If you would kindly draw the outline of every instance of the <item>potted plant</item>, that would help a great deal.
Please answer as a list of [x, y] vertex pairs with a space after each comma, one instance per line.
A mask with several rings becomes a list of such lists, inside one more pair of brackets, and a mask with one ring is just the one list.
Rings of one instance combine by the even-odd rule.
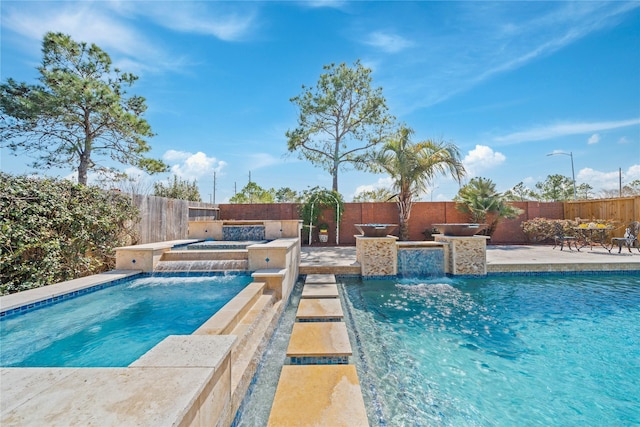
[[328, 226], [326, 223], [322, 223], [318, 226], [319, 232], [319, 238], [320, 242], [325, 243], [329, 242], [328, 241]]

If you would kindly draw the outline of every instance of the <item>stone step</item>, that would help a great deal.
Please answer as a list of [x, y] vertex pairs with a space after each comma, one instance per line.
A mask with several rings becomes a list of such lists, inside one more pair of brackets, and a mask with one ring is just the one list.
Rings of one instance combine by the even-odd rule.
[[361, 274], [361, 267], [359, 263], [356, 262], [351, 265], [346, 266], [334, 265], [300, 265], [299, 270], [299, 274], [303, 275], [316, 274], [328, 274], [332, 273], [340, 275], [352, 276]]
[[336, 282], [335, 274], [308, 274], [305, 279], [305, 284], [335, 284]]
[[338, 289], [336, 284], [305, 284], [302, 291], [301, 298], [305, 299], [310, 298], [338, 298], [339, 294]]
[[356, 427], [369, 425], [361, 389], [355, 366], [351, 365], [308, 365], [304, 366], [284, 365], [281, 373], [267, 425], [272, 427], [279, 426], [327, 426], [338, 427], [343, 426]]
[[319, 298], [312, 299], [301, 299], [299, 303], [296, 315], [296, 320], [303, 322], [311, 322], [315, 321], [319, 322], [328, 321], [342, 321], [344, 315], [343, 312], [340, 300], [336, 298], [332, 299], [328, 298], [319, 299]]
[[346, 324], [343, 322], [311, 322], [299, 323], [294, 323], [290, 338], [289, 344], [287, 349], [286, 356], [290, 358], [293, 365], [314, 364], [345, 364], [349, 363], [349, 358], [352, 354], [352, 349], [349, 340]]

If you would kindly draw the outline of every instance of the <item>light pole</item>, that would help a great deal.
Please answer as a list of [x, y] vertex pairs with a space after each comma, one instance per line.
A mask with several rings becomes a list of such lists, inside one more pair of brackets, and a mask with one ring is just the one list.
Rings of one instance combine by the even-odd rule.
[[565, 155], [570, 156], [571, 160], [572, 175], [573, 187], [573, 198], [575, 201], [576, 197], [576, 185], [574, 169], [574, 164], [573, 159], [572, 152], [566, 153], [567, 152], [555, 151], [552, 153], [547, 154], [547, 156], [560, 155]]

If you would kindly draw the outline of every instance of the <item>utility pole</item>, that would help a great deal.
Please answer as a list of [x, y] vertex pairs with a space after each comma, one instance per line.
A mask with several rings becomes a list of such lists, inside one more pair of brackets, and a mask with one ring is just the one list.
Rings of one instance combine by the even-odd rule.
[[619, 197], [622, 197], [622, 175], [621, 168], [619, 168]]
[[213, 177], [213, 197], [212, 204], [215, 204], [216, 196], [216, 173], [214, 170]]

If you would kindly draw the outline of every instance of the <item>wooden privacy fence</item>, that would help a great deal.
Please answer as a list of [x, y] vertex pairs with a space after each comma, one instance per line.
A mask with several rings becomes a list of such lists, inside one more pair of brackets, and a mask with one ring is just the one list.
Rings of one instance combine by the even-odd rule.
[[564, 203], [564, 215], [565, 219], [578, 219], [582, 221], [586, 221], [605, 220], [614, 222], [617, 226], [613, 233], [614, 237], [622, 237], [624, 231], [625, 225], [633, 221], [640, 221], [640, 196], [607, 199], [585, 200], [568, 201]]
[[199, 219], [205, 214], [210, 218], [214, 215], [206, 212], [217, 206], [206, 203], [152, 196], [138, 195], [133, 195], [132, 199], [135, 205], [140, 210], [140, 220], [136, 228], [139, 244], [151, 243], [171, 240], [186, 239], [188, 235], [188, 224], [190, 215]]

